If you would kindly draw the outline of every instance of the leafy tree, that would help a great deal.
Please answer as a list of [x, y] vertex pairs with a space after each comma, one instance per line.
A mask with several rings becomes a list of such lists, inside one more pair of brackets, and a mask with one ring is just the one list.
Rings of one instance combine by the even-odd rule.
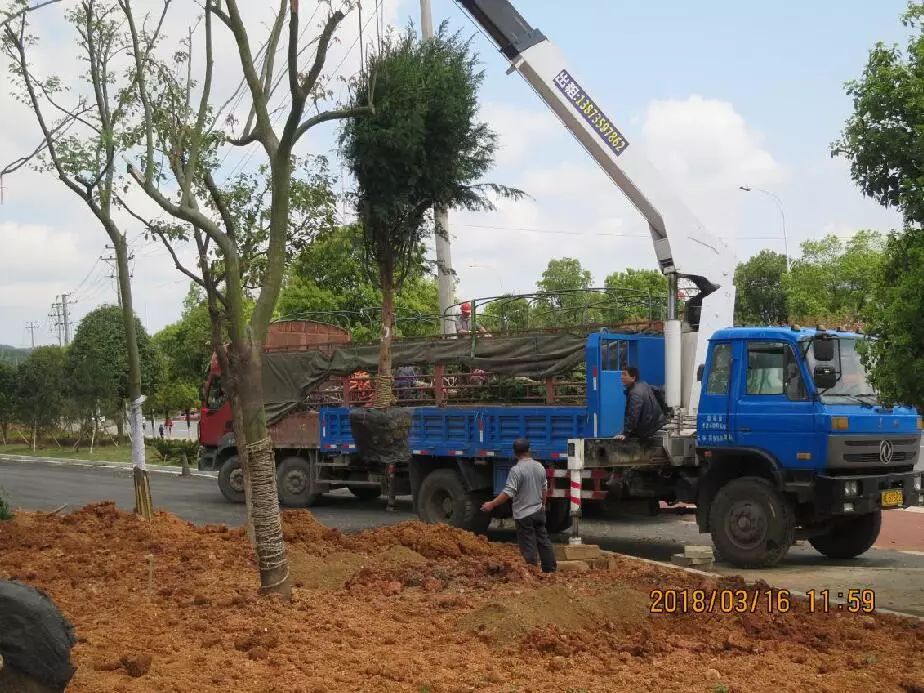
[[[100, 411], [116, 419], [121, 434], [124, 405], [131, 395], [127, 343], [121, 307], [103, 306], [88, 313], [79, 323], [67, 355], [71, 396], [87, 420]], [[138, 350], [142, 388], [149, 392], [155, 391], [164, 379], [164, 364], [162, 356], [137, 318], [134, 317], [134, 329]]]
[[434, 39], [420, 43], [412, 30], [386, 39], [379, 53], [370, 56], [365, 69], [352, 86], [353, 104], [362, 104], [371, 93], [376, 109], [371, 117], [345, 121], [340, 140], [343, 156], [357, 182], [355, 202], [363, 233], [364, 266], [382, 293], [381, 342], [376, 389], [376, 405], [385, 407], [393, 403], [391, 345], [395, 330], [395, 296], [408, 277], [425, 233], [427, 213], [435, 204], [473, 209], [492, 209], [487, 192], [516, 197], [522, 193], [494, 185], [476, 184], [493, 163], [497, 138], [486, 124], [477, 122], [477, 92], [483, 78], [468, 43], [448, 33], [444, 24]]
[[783, 276], [789, 315], [800, 322], [843, 323], [856, 322], [861, 318], [870, 302], [882, 254], [882, 235], [872, 231], [860, 231], [845, 242], [833, 234], [817, 240], [806, 240], [802, 245], [802, 257], [792, 263], [791, 271]]
[[637, 320], [661, 319], [662, 308], [665, 304], [668, 290], [668, 283], [666, 278], [659, 270], [626, 268], [625, 272], [615, 272], [607, 276], [604, 282], [607, 292], [607, 307], [604, 313], [606, 321], [616, 323]]
[[788, 318], [785, 289], [783, 284], [786, 273], [786, 258], [783, 254], [765, 249], [746, 261], [738, 264], [735, 272], [734, 283], [736, 288], [735, 311], [735, 323], [740, 324], [766, 325], [785, 324]]
[[[370, 341], [374, 336], [374, 322], [380, 320], [381, 292], [370, 280], [363, 266], [362, 231], [358, 225], [338, 227], [322, 233], [294, 259], [287, 271], [286, 281], [277, 310], [278, 317], [289, 318], [303, 317], [339, 325], [350, 330], [354, 341]], [[425, 248], [421, 245], [408, 271], [408, 275], [395, 298], [396, 336], [419, 336], [433, 334], [437, 327], [438, 304], [436, 283], [430, 273], [425, 257]]]
[[0, 436], [4, 445], [7, 444], [7, 437], [9, 428], [9, 424], [13, 422], [16, 412], [17, 368], [7, 363], [0, 361]]
[[906, 230], [889, 236], [873, 285], [869, 302], [864, 305], [865, 331], [875, 338], [870, 342], [866, 357], [874, 383], [886, 399], [924, 407], [924, 328], [920, 317], [924, 314], [924, 284], [921, 280], [921, 268], [924, 261], [924, 186], [924, 88], [924, 3], [912, 0], [901, 21], [909, 30], [908, 43], [904, 50], [895, 45], [876, 44], [871, 50], [862, 77], [847, 84], [847, 93], [853, 97], [854, 112], [847, 120], [840, 139], [833, 144], [832, 152], [849, 160], [853, 179], [863, 191], [884, 206], [901, 211]]
[[57, 346], [42, 346], [32, 351], [27, 359], [19, 366], [17, 373], [16, 401], [19, 421], [31, 429], [32, 448], [35, 449], [39, 432], [51, 429], [58, 425], [65, 412], [67, 403], [68, 374], [66, 350]]
[[585, 291], [592, 287], [592, 276], [589, 270], [584, 269], [579, 260], [571, 258], [550, 259], [537, 284], [537, 289], [550, 295], [538, 298], [534, 303], [531, 318], [535, 325], [574, 325], [599, 321], [600, 317], [598, 308], [603, 303], [598, 295]]
[[500, 332], [523, 331], [528, 330], [530, 326], [531, 307], [529, 302], [526, 298], [506, 293], [503, 297], [493, 300], [485, 306], [481, 319], [487, 328], [492, 332]]

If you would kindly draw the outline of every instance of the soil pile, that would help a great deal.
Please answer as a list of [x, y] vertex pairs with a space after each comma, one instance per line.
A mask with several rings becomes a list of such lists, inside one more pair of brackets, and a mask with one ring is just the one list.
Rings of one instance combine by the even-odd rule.
[[76, 629], [77, 641], [71, 656], [77, 670], [68, 690], [81, 692], [202, 691], [528, 691], [661, 689], [667, 691], [924, 690], [924, 623], [885, 615], [809, 614], [807, 604], [794, 598], [788, 613], [768, 612], [766, 598], [757, 601], [752, 613], [649, 614], [650, 590], [743, 589], [740, 580], [713, 580], [624, 558], [614, 569], [540, 577], [524, 568], [513, 546], [498, 545], [450, 528], [407, 523], [348, 536], [325, 527], [304, 511], [283, 514], [294, 585], [292, 602], [257, 597], [257, 571], [244, 531], [218, 526], [196, 527], [162, 512], [149, 524], [104, 502], [60, 518], [24, 513], [0, 525], [0, 578], [22, 581], [47, 591]]

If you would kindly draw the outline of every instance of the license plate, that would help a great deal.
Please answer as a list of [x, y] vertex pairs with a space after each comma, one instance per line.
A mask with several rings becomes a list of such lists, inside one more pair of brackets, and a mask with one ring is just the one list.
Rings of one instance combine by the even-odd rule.
[[890, 490], [882, 491], [881, 496], [881, 505], [884, 507], [895, 506], [899, 506], [903, 504], [903, 491], [900, 489], [894, 489]]

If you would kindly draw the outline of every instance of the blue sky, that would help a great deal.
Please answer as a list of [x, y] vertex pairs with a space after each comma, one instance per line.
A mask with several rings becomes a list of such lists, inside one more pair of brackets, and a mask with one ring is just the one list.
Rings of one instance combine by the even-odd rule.
[[[878, 40], [904, 43], [906, 33], [898, 20], [906, 4], [898, 0], [755, 3], [716, 1], [706, 3], [518, 0], [520, 13], [562, 49], [573, 72], [634, 145], [644, 148], [672, 186], [711, 230], [735, 240], [739, 259], [763, 249], [783, 250], [779, 216], [771, 199], [738, 191], [737, 185], [761, 186], [782, 198], [792, 255], [802, 240], [831, 232], [846, 237], [860, 228], [887, 230], [899, 224], [898, 216], [863, 198], [850, 180], [845, 162], [830, 159], [829, 147], [852, 108], [842, 83], [861, 74], [869, 48]], [[482, 58], [486, 75], [481, 97], [483, 117], [491, 122], [500, 137], [498, 164], [489, 179], [523, 188], [532, 198], [522, 203], [503, 203], [495, 214], [453, 213], [450, 221], [460, 298], [531, 289], [550, 257], [570, 256], [580, 259], [600, 285], [607, 273], [627, 267], [656, 267], [642, 219], [517, 75], [505, 76], [506, 62], [481, 33], [473, 41]], [[0, 262], [0, 343], [27, 344], [26, 321], [44, 320], [55, 295], [78, 288], [77, 317], [113, 296], [107, 268], [98, 259], [106, 238], [81, 206], [50, 177], [30, 172], [6, 181], [6, 202], [0, 209], [0, 241], [7, 250]], [[187, 283], [165, 263], [164, 253], [130, 233], [137, 254], [135, 277], [138, 314], [152, 332], [178, 317]], [[20, 153], [36, 134], [31, 123], [7, 92], [7, 82], [0, 80], [0, 158], [4, 163]], [[53, 12], [40, 18], [43, 40], [36, 61], [60, 71], [67, 37]], [[328, 65], [349, 76], [358, 67], [357, 16], [347, 18]], [[387, 21], [400, 26], [420, 20], [417, 0], [385, 0]], [[446, 19], [469, 36], [476, 28], [452, 1], [433, 0], [434, 22]], [[229, 45], [219, 42], [220, 84], [233, 84], [238, 75]], [[331, 152], [334, 130], [330, 127], [310, 136], [304, 151]], [[181, 15], [172, 18], [170, 26], [181, 30], [190, 19]], [[253, 36], [262, 35], [259, 16], [250, 25]], [[227, 161], [233, 166], [245, 158], [234, 151]], [[52, 334], [43, 329], [38, 341], [52, 342]], [[366, 17], [375, 3], [365, 0]]]

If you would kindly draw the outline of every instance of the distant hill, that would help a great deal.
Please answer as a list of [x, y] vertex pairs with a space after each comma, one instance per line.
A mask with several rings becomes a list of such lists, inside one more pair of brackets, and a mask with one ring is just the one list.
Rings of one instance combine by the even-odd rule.
[[30, 351], [29, 349], [22, 349], [6, 345], [0, 345], [0, 362], [10, 363], [14, 365], [17, 365], [26, 359]]

